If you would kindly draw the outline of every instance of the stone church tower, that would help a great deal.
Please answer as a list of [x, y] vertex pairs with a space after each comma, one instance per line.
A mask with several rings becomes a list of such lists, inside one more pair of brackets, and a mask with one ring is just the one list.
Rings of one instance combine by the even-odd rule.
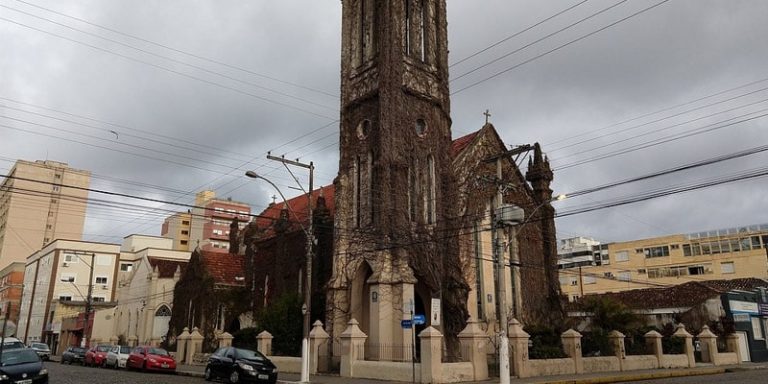
[[335, 184], [336, 192], [335, 251], [333, 276], [329, 284], [329, 329], [334, 336], [339, 335], [350, 318], [356, 318], [372, 344], [408, 345], [411, 339], [410, 330], [403, 330], [400, 325], [402, 319], [409, 318], [411, 306], [430, 317], [430, 300], [446, 294], [441, 288], [449, 256], [444, 249], [449, 247], [450, 240], [433, 241], [447, 233], [453, 181], [448, 81], [446, 0], [401, 0], [397, 1], [343, 0], [341, 86], [340, 166]]

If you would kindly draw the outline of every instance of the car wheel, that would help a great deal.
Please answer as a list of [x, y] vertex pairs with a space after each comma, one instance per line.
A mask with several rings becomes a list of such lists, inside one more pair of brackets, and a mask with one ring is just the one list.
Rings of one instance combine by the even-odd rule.
[[204, 379], [207, 381], [212, 381], [213, 379], [212, 371], [211, 371], [210, 367], [206, 367], [204, 375]]
[[229, 378], [229, 382], [234, 384], [239, 382], [239, 374], [236, 369], [230, 374]]

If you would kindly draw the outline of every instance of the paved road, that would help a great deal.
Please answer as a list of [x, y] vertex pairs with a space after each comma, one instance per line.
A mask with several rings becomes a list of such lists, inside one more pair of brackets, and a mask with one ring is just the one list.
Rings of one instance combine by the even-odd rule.
[[85, 367], [77, 365], [63, 365], [56, 362], [47, 362], [45, 364], [49, 371], [50, 384], [88, 384], [92, 383], [97, 384], [133, 384], [137, 383], [148, 384], [184, 384], [188, 383], [197, 384], [201, 384], [206, 382], [201, 378], [179, 376], [167, 374], [145, 373], [132, 371]]
[[657, 380], [649, 380], [634, 383], [649, 384], [722, 384], [727, 383], [750, 384], [763, 384], [767, 382], [768, 370], [751, 370], [749, 371], [728, 373], [715, 375], [698, 376], [694, 376], [675, 378], [668, 378]]

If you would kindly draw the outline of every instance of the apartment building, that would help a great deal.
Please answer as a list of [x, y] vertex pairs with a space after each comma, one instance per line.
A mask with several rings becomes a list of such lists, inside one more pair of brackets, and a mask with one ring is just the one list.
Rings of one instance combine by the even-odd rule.
[[17, 324], [23, 283], [25, 264], [21, 262], [15, 262], [0, 270], [0, 308], [3, 312], [0, 316], [2, 320], [7, 319]]
[[90, 184], [90, 172], [71, 168], [65, 163], [46, 160], [33, 162], [22, 160], [18, 160], [0, 186], [0, 268], [4, 268], [15, 262], [25, 262], [27, 256], [37, 251], [55, 239], [65, 239], [80, 240], [82, 236], [88, 193], [86, 189]]
[[600, 247], [601, 243], [595, 239], [584, 237], [576, 237], [572, 238], [564, 239], [558, 241], [558, 269], [569, 268], [573, 268], [581, 266], [589, 266], [600, 265], [604, 255], [607, 255], [607, 249], [601, 249], [606, 247]]
[[191, 220], [192, 214], [188, 212], [186, 213], [179, 213], [172, 215], [165, 219], [163, 225], [162, 224], [161, 236], [172, 239], [173, 243], [173, 249], [181, 251], [190, 251], [190, 240]]
[[693, 281], [730, 279], [754, 277], [768, 279], [768, 223], [687, 234], [672, 235], [646, 239], [604, 244], [599, 247], [607, 247], [607, 257], [601, 260], [600, 265], [564, 269], [560, 269], [560, 280], [562, 292], [572, 300], [585, 295], [624, 291], [643, 288], [662, 287]]
[[[229, 252], [229, 242], [230, 226], [234, 218], [238, 218], [240, 222], [240, 229], [244, 228], [250, 217], [251, 210], [248, 204], [234, 201], [230, 198], [224, 199], [217, 199], [214, 191], [201, 191], [196, 195], [195, 206], [192, 210], [190, 219], [191, 227], [189, 231], [189, 249], [193, 249], [198, 246], [205, 251], [225, 253]], [[169, 226], [169, 232], [162, 235], [173, 238], [174, 234]], [[179, 243], [183, 240], [179, 238]]]

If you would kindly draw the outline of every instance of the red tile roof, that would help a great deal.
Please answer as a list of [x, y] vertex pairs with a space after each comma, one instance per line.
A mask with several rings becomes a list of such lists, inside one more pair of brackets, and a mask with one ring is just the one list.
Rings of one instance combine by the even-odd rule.
[[469, 144], [473, 141], [480, 131], [476, 131], [456, 139], [452, 142], [451, 153], [452, 157], [456, 157], [469, 146]]
[[[289, 220], [292, 222], [298, 222], [307, 223], [307, 208], [308, 200], [306, 195], [301, 195], [288, 200], [286, 204], [290, 207], [289, 214]], [[265, 228], [271, 225], [280, 217], [284, 204], [282, 203], [276, 203], [271, 205], [259, 215], [256, 221], [259, 228]], [[332, 184], [315, 190], [312, 193], [313, 206], [317, 207], [317, 200], [322, 195], [325, 199], [325, 204], [333, 216], [335, 205], [334, 195], [335, 189]]]
[[159, 278], [172, 278], [178, 268], [180, 268], [181, 272], [183, 273], [188, 263], [188, 260], [172, 259], [165, 259], [153, 257], [148, 257], [149, 264], [153, 270], [157, 267], [159, 274]]
[[585, 301], [591, 298], [610, 298], [623, 304], [632, 309], [686, 308], [701, 304], [707, 300], [733, 290], [752, 290], [759, 287], [768, 287], [768, 281], [755, 278], [739, 278], [741, 279], [698, 281], [685, 283], [666, 288], [657, 288], [639, 289], [613, 293], [608, 293], [597, 295], [588, 295], [576, 302], [568, 304], [568, 310], [580, 310]]
[[245, 273], [245, 258], [241, 255], [237, 255], [207, 251], [201, 251], [202, 260], [206, 271], [210, 274], [216, 284], [236, 286], [243, 286]]

